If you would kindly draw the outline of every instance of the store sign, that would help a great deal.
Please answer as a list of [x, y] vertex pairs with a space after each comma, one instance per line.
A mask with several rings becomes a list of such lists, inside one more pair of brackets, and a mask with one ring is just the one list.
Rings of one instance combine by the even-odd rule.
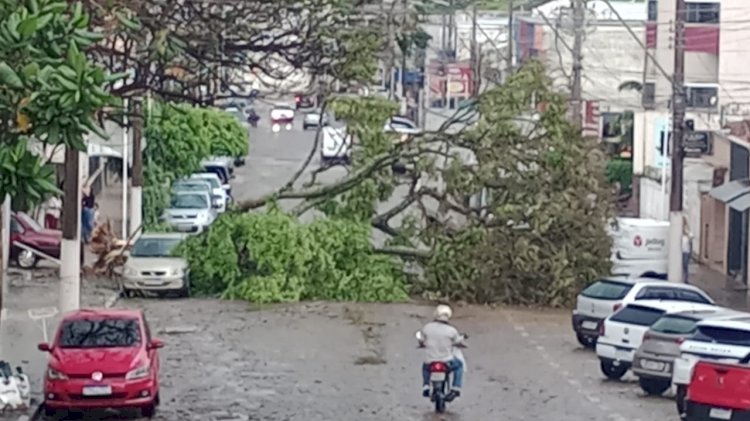
[[686, 158], [687, 157], [699, 157], [705, 155], [712, 155], [712, 133], [707, 131], [693, 131], [691, 132], [686, 132], [684, 136], [683, 145]]

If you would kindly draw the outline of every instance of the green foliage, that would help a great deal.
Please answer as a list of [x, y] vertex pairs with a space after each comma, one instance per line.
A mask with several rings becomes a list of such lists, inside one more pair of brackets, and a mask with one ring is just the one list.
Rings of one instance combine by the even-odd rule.
[[211, 156], [245, 156], [248, 152], [248, 132], [232, 115], [221, 110], [208, 108], [196, 108], [185, 105], [161, 104], [154, 107], [153, 114], [147, 123], [145, 133], [147, 144], [144, 154], [144, 178], [145, 184], [143, 202], [144, 222], [147, 228], [159, 223], [159, 218], [168, 204], [171, 183], [175, 180], [189, 175], [199, 170], [201, 161]]
[[632, 187], [633, 164], [631, 160], [627, 159], [612, 159], [607, 162], [605, 171], [607, 182], [611, 184], [617, 183], [623, 191], [630, 191]]
[[122, 75], [111, 75], [87, 59], [85, 52], [89, 46], [101, 39], [100, 34], [89, 31], [89, 20], [80, 3], [51, 0], [29, 0], [21, 1], [1, 0], [0, 5], [0, 122], [5, 128], [0, 135], [0, 197], [9, 194], [23, 208], [40, 202], [48, 195], [57, 191], [52, 169], [44, 164], [41, 157], [32, 152], [29, 147], [31, 139], [50, 145], [62, 145], [78, 150], [85, 150], [84, 137], [89, 132], [103, 133], [95, 119], [97, 111], [115, 104], [103, 87], [118, 78]]
[[[430, 284], [424, 290], [451, 298], [480, 302], [498, 302], [560, 306], [570, 304], [582, 287], [594, 277], [609, 273], [610, 241], [605, 226], [611, 216], [612, 202], [601, 168], [588, 158], [596, 146], [585, 141], [567, 119], [565, 98], [551, 90], [543, 68], [537, 63], [531, 63], [512, 76], [505, 85], [489, 90], [479, 101], [479, 119], [475, 126], [456, 142], [476, 159], [476, 164], [468, 164], [466, 160], [456, 159], [441, 170], [445, 191], [460, 204], [467, 192], [486, 191], [485, 219], [468, 213], [465, 224], [450, 230], [443, 226], [429, 227], [420, 236], [423, 242], [432, 246], [433, 254], [425, 266]], [[534, 100], [547, 105], [536, 121], [528, 118], [534, 108]]]
[[344, 220], [322, 219], [309, 224], [302, 224], [292, 217], [275, 209], [265, 213], [239, 214], [223, 214], [206, 233], [192, 237], [178, 247], [177, 252], [189, 260], [194, 291], [211, 295], [221, 294], [225, 298], [246, 300], [259, 303], [267, 303], [317, 299], [347, 301], [399, 301], [407, 298], [402, 271], [393, 259], [374, 253], [370, 242], [370, 230], [366, 225]]

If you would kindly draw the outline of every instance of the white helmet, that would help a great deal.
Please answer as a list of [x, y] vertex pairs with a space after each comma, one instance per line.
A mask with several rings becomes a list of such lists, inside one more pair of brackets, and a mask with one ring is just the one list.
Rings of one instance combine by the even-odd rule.
[[438, 321], [444, 322], [448, 322], [452, 316], [452, 311], [451, 307], [447, 305], [441, 304], [436, 307], [434, 314], [434, 319]]

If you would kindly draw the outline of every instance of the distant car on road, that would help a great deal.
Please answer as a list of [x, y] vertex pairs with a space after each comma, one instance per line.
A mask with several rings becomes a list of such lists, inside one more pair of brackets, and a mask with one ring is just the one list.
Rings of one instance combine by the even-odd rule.
[[135, 291], [145, 291], [159, 293], [175, 293], [181, 297], [190, 297], [189, 267], [185, 259], [171, 255], [175, 248], [187, 236], [182, 233], [144, 233], [134, 243], [123, 269], [123, 290], [126, 296], [132, 296]]
[[291, 130], [293, 125], [295, 114], [295, 110], [291, 107], [284, 105], [275, 105], [270, 112], [270, 117], [272, 128], [277, 127], [277, 128], [284, 127], [288, 130]]
[[166, 223], [174, 229], [183, 232], [199, 233], [203, 231], [213, 223], [217, 216], [216, 212], [212, 207], [210, 195], [204, 192], [179, 192], [172, 196], [169, 208], [165, 210], [163, 218]]
[[17, 263], [18, 266], [24, 269], [30, 269], [36, 266], [40, 258], [35, 254], [23, 248], [18, 246], [19, 244], [27, 246], [40, 251], [48, 255], [53, 258], [60, 259], [62, 232], [58, 230], [50, 230], [44, 228], [36, 221], [27, 214], [22, 212], [16, 212], [11, 215], [11, 224], [10, 240], [12, 245], [10, 258]]
[[314, 97], [305, 95], [300, 93], [294, 95], [295, 103], [295, 108], [300, 109], [311, 108], [315, 106], [315, 101]]
[[44, 399], [43, 408], [46, 416], [56, 418], [71, 410], [124, 409], [138, 409], [144, 417], [153, 417], [160, 402], [160, 383], [159, 378], [160, 364], [158, 350], [164, 346], [163, 342], [152, 337], [145, 315], [139, 310], [92, 310], [84, 309], [65, 314], [51, 343], [40, 343], [37, 349], [50, 353], [44, 383]]
[[308, 128], [317, 128], [321, 126], [325, 126], [329, 124], [329, 118], [327, 114], [321, 114], [321, 110], [314, 110], [305, 114], [303, 121], [303, 129], [308, 131]]

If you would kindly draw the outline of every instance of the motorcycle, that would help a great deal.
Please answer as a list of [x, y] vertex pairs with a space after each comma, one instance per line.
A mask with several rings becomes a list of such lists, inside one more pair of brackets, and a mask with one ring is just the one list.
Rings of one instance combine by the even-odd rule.
[[14, 373], [9, 363], [5, 361], [0, 361], [0, 408], [3, 412], [8, 411], [25, 410], [30, 408], [31, 404], [30, 382], [28, 377], [23, 371], [21, 367], [16, 367], [16, 372]]
[[[451, 368], [448, 363], [440, 361], [429, 362], [430, 384], [430, 391], [429, 396], [432, 403], [433, 401], [436, 414], [446, 412], [446, 404], [453, 400], [450, 393], [453, 380]], [[462, 334], [462, 343], [456, 346], [454, 353], [455, 358], [459, 359], [463, 364], [465, 372], [466, 365], [463, 353], [460, 348], [467, 348], [463, 341], [469, 338], [467, 334]], [[417, 331], [416, 336], [419, 343], [419, 348], [423, 347], [424, 337], [421, 331]]]

